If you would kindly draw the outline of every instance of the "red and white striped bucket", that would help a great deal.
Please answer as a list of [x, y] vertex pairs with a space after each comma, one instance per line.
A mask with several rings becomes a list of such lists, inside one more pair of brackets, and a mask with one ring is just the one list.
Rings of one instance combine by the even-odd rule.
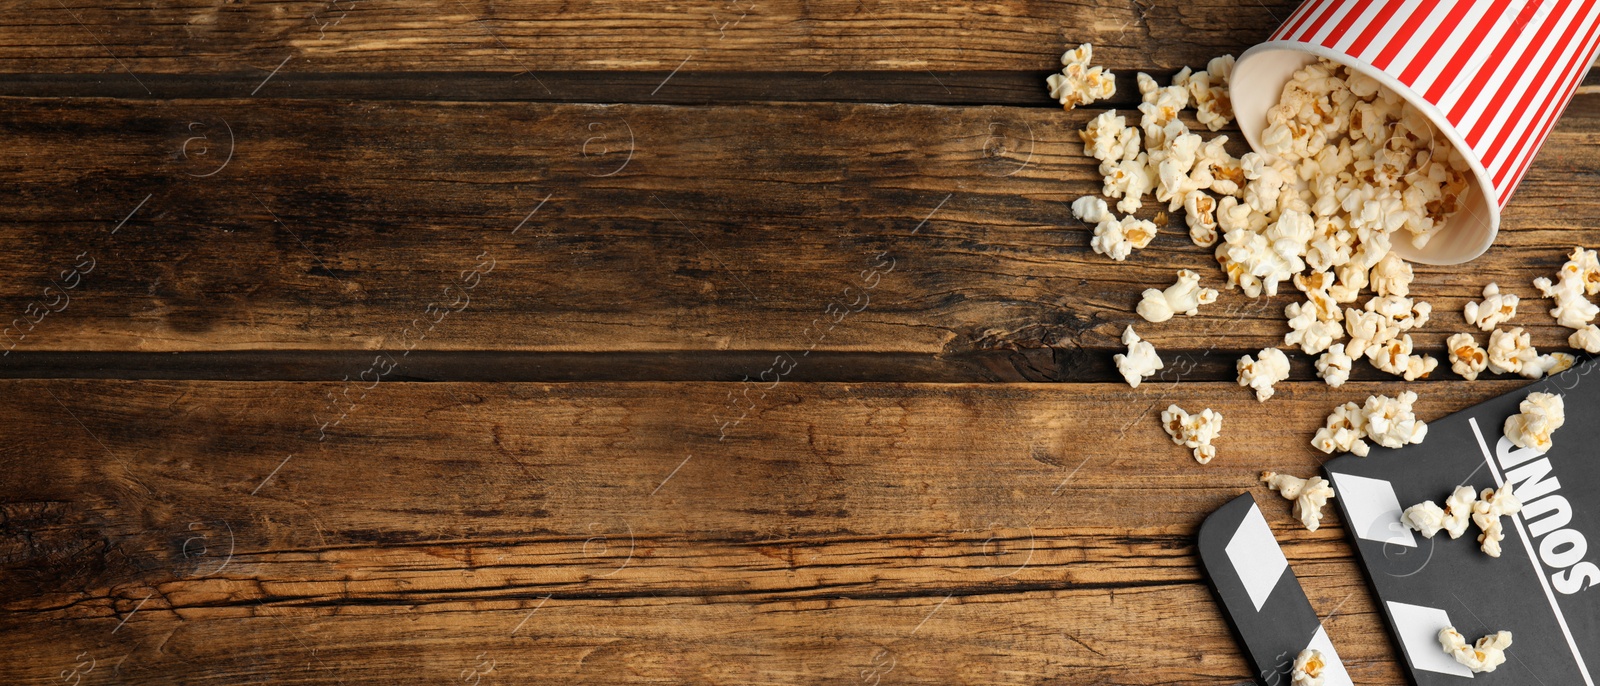
[[1267, 41], [1241, 54], [1233, 73], [1230, 93], [1241, 130], [1255, 148], [1269, 108], [1275, 104], [1292, 72], [1322, 56], [1378, 80], [1424, 113], [1469, 161], [1478, 181], [1461, 211], [1422, 249], [1413, 248], [1408, 240], [1394, 240], [1394, 250], [1410, 260], [1433, 264], [1457, 264], [1476, 258], [1492, 244], [1503, 208], [1600, 50], [1600, 0], [1306, 0]]

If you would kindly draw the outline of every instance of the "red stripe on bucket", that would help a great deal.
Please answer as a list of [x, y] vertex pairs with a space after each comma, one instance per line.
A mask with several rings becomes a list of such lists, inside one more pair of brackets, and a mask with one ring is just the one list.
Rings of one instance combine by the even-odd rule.
[[[1536, 3], [1525, 3], [1521, 13], [1513, 22], [1505, 38], [1495, 44], [1491, 49], [1491, 53], [1482, 68], [1480, 68], [1470, 84], [1448, 114], [1448, 119], [1454, 124], [1459, 124], [1462, 120], [1473, 102], [1475, 102], [1496, 70], [1496, 66], [1504, 61], [1505, 56], [1523, 28], [1531, 21], [1540, 6]], [[1441, 78], [1441, 82], [1449, 80]]]
[[1461, 50], [1451, 56], [1441, 72], [1424, 96], [1430, 102], [1437, 103], [1444, 95], [1453, 81], [1460, 76], [1465, 64], [1476, 54], [1469, 46], [1480, 45], [1501, 16], [1487, 11], [1464, 39], [1464, 47], [1470, 48]]
[[[1518, 144], [1508, 164], [1495, 177], [1496, 188], [1505, 187], [1502, 197], [1509, 197], [1511, 191], [1520, 180], [1559, 118], [1559, 113], [1568, 106], [1590, 65], [1594, 60], [1594, 48], [1600, 32], [1595, 32], [1585, 39], [1580, 51], [1564, 75], [1560, 89], [1561, 97], [1548, 100], [1540, 110], [1537, 121], [1541, 121], [1537, 135], [1524, 137]], [[1506, 172], [1514, 168], [1516, 173], [1509, 178], [1514, 179], [1511, 184], [1505, 184]], [[1551, 110], [1559, 104], [1559, 109]]]
[[[1521, 80], [1529, 65], [1533, 60], [1536, 53], [1534, 49], [1528, 49], [1519, 57], [1503, 83], [1503, 92], [1486, 95], [1490, 98], [1502, 97]], [[1550, 12], [1539, 25], [1536, 33], [1529, 46], [1541, 45], [1547, 40], [1554, 25], [1560, 21], [1560, 12]], [[1466, 142], [1475, 147], [1482, 138], [1487, 128], [1495, 119], [1492, 112], [1487, 112], [1474, 123], [1473, 129], [1465, 135]]]
[[1389, 2], [1380, 8], [1379, 12], [1367, 26], [1362, 29], [1359, 36], [1345, 53], [1357, 57], [1363, 53], [1370, 44], [1382, 31], [1383, 27], [1387, 26], [1400, 8], [1399, 3]]
[[[1413, 84], [1421, 74], [1432, 62], [1449, 40], [1454, 31], [1466, 14], [1473, 7], [1471, 2], [1458, 2], [1446, 15], [1441, 23], [1425, 41], [1419, 51], [1401, 73], [1399, 79], [1406, 84]], [[1464, 49], [1460, 54], [1469, 54]]]
[[[1547, 91], [1546, 84], [1559, 82], [1559, 75], [1551, 72], [1563, 57], [1576, 57], [1565, 53], [1564, 49], [1573, 42], [1573, 36], [1582, 28], [1583, 20], [1590, 14], [1596, 0], [1585, 0], [1566, 28], [1560, 39], [1552, 48], [1533, 73], [1527, 93]], [[1484, 167], [1499, 170], [1494, 175], [1495, 180], [1502, 179], [1504, 174], [1502, 152], [1508, 152], [1507, 144], [1514, 142], [1511, 137], [1516, 128], [1515, 124], [1522, 121], [1524, 116], [1536, 102], [1529, 98], [1525, 97], [1515, 104], [1506, 126], [1501, 130], [1484, 155]], [[1547, 108], [1554, 100], [1548, 97], [1543, 103]]]
[[1322, 46], [1331, 48], [1336, 45], [1339, 39], [1347, 34], [1356, 21], [1371, 5], [1370, 0], [1364, 0], [1353, 3], [1354, 5], [1338, 24], [1322, 42]]
[[1374, 66], [1383, 70], [1387, 70], [1389, 66], [1436, 7], [1438, 3], [1432, 3], [1414, 9], [1405, 20], [1390, 41], [1382, 50], [1373, 62]]
[[1307, 41], [1314, 37], [1339, 9], [1339, 3], [1328, 3], [1323, 6], [1318, 14], [1311, 21], [1305, 30], [1303, 34]]
[[1291, 37], [1296, 36], [1296, 32], [1308, 15], [1320, 8], [1316, 2], [1303, 2], [1278, 31], [1282, 37]]

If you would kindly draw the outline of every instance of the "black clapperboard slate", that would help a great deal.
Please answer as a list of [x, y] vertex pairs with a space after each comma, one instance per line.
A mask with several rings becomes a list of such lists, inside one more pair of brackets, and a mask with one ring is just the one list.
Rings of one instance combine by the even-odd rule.
[[1288, 686], [1294, 658], [1305, 648], [1321, 650], [1326, 664], [1323, 686], [1352, 686], [1352, 681], [1283, 554], [1262, 511], [1248, 492], [1215, 511], [1201, 524], [1197, 545], [1202, 562], [1230, 622], [1255, 668], [1258, 681], [1269, 686]]
[[[1424, 442], [1392, 450], [1374, 446], [1368, 458], [1344, 455], [1325, 464], [1343, 518], [1414, 683], [1420, 686], [1448, 684], [1500, 684], [1524, 686], [1593, 686], [1600, 661], [1600, 515], [1600, 377], [1594, 360], [1535, 384], [1430, 423]], [[1428, 540], [1398, 523], [1402, 509], [1429, 499], [1441, 506], [1457, 485], [1470, 485], [1478, 492], [1510, 480], [1524, 505], [1522, 513], [1506, 520], [1502, 557], [1492, 558], [1480, 551], [1475, 524], [1457, 540], [1442, 532]], [[1554, 433], [1554, 447], [1545, 455], [1518, 448], [1503, 438], [1503, 426], [1529, 392], [1562, 394], [1566, 413], [1566, 424]], [[1436, 633], [1451, 624], [1471, 642], [1492, 631], [1511, 630], [1514, 640], [1504, 664], [1491, 673], [1473, 674], [1442, 651]]]

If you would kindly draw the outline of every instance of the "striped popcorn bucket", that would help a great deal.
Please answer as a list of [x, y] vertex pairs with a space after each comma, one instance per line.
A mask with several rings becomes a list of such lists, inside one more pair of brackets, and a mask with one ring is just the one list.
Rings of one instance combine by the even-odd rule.
[[1464, 202], [1465, 207], [1423, 249], [1414, 248], [1407, 239], [1394, 241], [1394, 250], [1410, 260], [1431, 264], [1459, 264], [1479, 256], [1493, 243], [1502, 210], [1600, 50], [1600, 0], [1306, 0], [1267, 41], [1242, 53], [1233, 72], [1230, 94], [1241, 131], [1255, 149], [1269, 108], [1275, 105], [1291, 73], [1322, 56], [1378, 80], [1425, 114], [1470, 163], [1476, 182]]

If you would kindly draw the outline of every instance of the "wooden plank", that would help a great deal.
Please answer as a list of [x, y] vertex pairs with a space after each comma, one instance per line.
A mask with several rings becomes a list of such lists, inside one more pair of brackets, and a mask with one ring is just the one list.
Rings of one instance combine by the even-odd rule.
[[[1124, 382], [1107, 352], [1091, 353], [1041, 348], [981, 351], [936, 357], [912, 354], [824, 352], [800, 356], [794, 365], [770, 351], [639, 353], [566, 353], [455, 351], [418, 351], [404, 357], [383, 380], [412, 382], [757, 381], [764, 370], [769, 380], [783, 369], [782, 381], [944, 383], [1015, 381], [1081, 382]], [[340, 381], [372, 367], [375, 356], [371, 351], [263, 351], [152, 353], [92, 352], [14, 353], [0, 361], [0, 379], [101, 379], [241, 381]], [[1259, 351], [1219, 347], [1203, 350], [1162, 350], [1166, 366], [1149, 380], [1153, 384], [1235, 378], [1237, 357]], [[1290, 381], [1317, 380], [1312, 363], [1303, 355], [1291, 359]], [[1360, 364], [1350, 374], [1355, 381], [1394, 381], [1396, 377]], [[1414, 384], [1456, 383], [1460, 377], [1441, 371]]]
[[[614, 354], [602, 353], [538, 353], [418, 350], [404, 357], [403, 363], [383, 377], [389, 381], [526, 381], [549, 382], [590, 381], [737, 381], [771, 365], [775, 354], [765, 351], [712, 351]], [[0, 361], [0, 378], [223, 380], [264, 381], [338, 381], [373, 364], [373, 352], [350, 349], [346, 351], [265, 351], [154, 353], [85, 352], [46, 353], [15, 352]], [[788, 381], [946, 382], [994, 380], [987, 367], [1010, 365], [1010, 355], [1003, 352], [954, 360], [939, 360], [922, 355], [823, 352], [805, 356], [806, 363], [783, 377]], [[1086, 366], [1079, 369], [1079, 380], [1094, 380], [1110, 372]]]
[[[590, 71], [476, 72], [305, 72], [276, 77], [259, 94], [294, 99], [491, 101], [660, 104], [733, 104], [763, 102], [849, 102], [1060, 107], [1041, 84], [1055, 69], [1047, 67], [1030, 71], [851, 71], [809, 72], [739, 71], [735, 72], [667, 71], [594, 72]], [[25, 74], [0, 74], [0, 94], [24, 97], [102, 97], [132, 99], [234, 98], [253, 91], [261, 82], [261, 74], [141, 74], [138, 81], [111, 74]], [[1133, 71], [1118, 75], [1124, 95], [1137, 96]], [[1165, 80], [1169, 75], [1165, 70], [1150, 70]]]
[[[709, 0], [661, 6], [600, 1], [487, 0], [305, 0], [255, 3], [102, 3], [94, 8], [38, 1], [7, 17], [10, 30], [0, 39], [0, 73], [103, 73], [136, 82], [145, 73], [235, 73], [289, 77], [298, 72], [601, 70], [780, 71], [878, 70], [895, 71], [1049, 70], [1065, 48], [1092, 41], [1108, 65], [1175, 69], [1241, 50], [1265, 38], [1294, 7], [1293, 0], [1163, 2], [1058, 0], [1050, 2], [999, 0], [984, 3], [914, 4], [887, 1]], [[529, 89], [546, 88], [530, 79]]]
[[[698, 105], [773, 102], [824, 102], [1059, 107], [1040, 84], [1057, 69], [1053, 65], [1028, 71], [734, 71], [606, 71], [454, 72], [303, 72], [272, 79], [269, 90], [261, 89], [261, 74], [140, 74], [138, 81], [105, 73], [79, 74], [0, 73], [0, 95], [19, 97], [155, 99], [235, 98], [244, 93], [299, 99], [667, 104]], [[1135, 70], [1127, 68], [1117, 74], [1118, 95], [1096, 105], [1124, 107], [1136, 100]], [[1165, 83], [1174, 69], [1139, 68]], [[1600, 71], [1590, 71], [1586, 83], [1600, 83]], [[1596, 86], [1583, 86], [1583, 93], [1592, 92]]]
[[[14, 196], [0, 211], [0, 272], [12, 275], [0, 288], [16, 351], [424, 350], [553, 353], [836, 352], [948, 359], [1002, 379], [1112, 378], [1109, 357], [1142, 289], [1169, 283], [1176, 268], [1197, 268], [1216, 286], [1214, 261], [1176, 226], [1125, 264], [1091, 253], [1087, 228], [1072, 218], [1067, 203], [1099, 186], [1075, 133], [1092, 111], [824, 104], [694, 107], [218, 100], [147, 102], [0, 100], [0, 131], [19, 154], [0, 176]], [[1596, 169], [1590, 149], [1600, 135], [1600, 95], [1583, 95], [1571, 108], [1506, 213], [1501, 241], [1469, 269], [1419, 267], [1416, 287], [1438, 313], [1418, 342], [1432, 351], [1463, 324], [1456, 312], [1489, 279], [1527, 297], [1534, 277], [1553, 273], [1572, 245], [1600, 245], [1600, 204], [1582, 181]], [[1140, 329], [1164, 352], [1247, 351], [1274, 344], [1285, 330], [1280, 311], [1290, 298], [1255, 301], [1227, 292], [1199, 317]], [[51, 312], [19, 338], [54, 280], [84, 260], [98, 260], [62, 312]], [[1540, 347], [1563, 346], [1566, 336], [1534, 299], [1518, 317]], [[962, 361], [998, 351], [1004, 358]], [[463, 295], [463, 278], [480, 284]]]
[[[1285, 383], [1269, 404], [1230, 384], [1042, 385], [781, 384], [747, 396], [738, 384], [378, 384], [364, 395], [349, 384], [67, 381], [0, 382], [0, 411], [7, 416], [0, 526], [0, 630], [11, 658], [0, 663], [6, 683], [46, 683], [90, 658], [121, 683], [229, 680], [372, 683], [461, 677], [484, 661], [506, 677], [631, 681], [836, 682], [893, 666], [899, 678], [999, 682], [1217, 683], [1249, 677], [1197, 567], [1191, 537], [1203, 516], [1241, 491], [1254, 490], [1340, 651], [1362, 684], [1398, 681], [1393, 654], [1334, 512], [1322, 530], [1306, 533], [1289, 515], [1289, 506], [1254, 483], [1260, 469], [1311, 473], [1324, 457], [1307, 445], [1312, 429], [1331, 405], [1396, 386], [1359, 383], [1335, 392], [1318, 383]], [[1172, 401], [1213, 406], [1228, 417], [1217, 460], [1203, 467], [1165, 438], [1152, 411]], [[1418, 412], [1434, 418], [1513, 389], [1516, 382], [1429, 385]]]

